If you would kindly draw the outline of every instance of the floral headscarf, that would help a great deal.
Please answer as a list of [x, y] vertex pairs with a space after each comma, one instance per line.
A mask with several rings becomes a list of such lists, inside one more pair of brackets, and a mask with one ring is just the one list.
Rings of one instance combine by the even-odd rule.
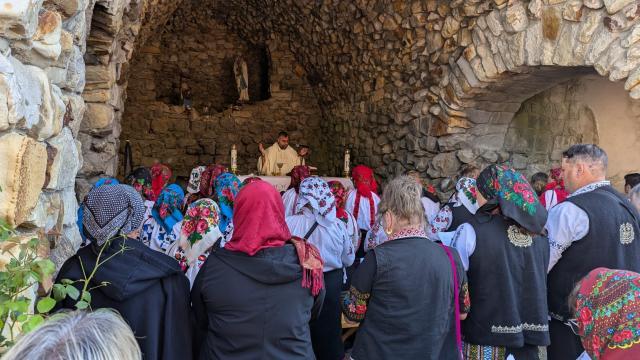
[[163, 189], [155, 203], [152, 209], [152, 215], [158, 224], [160, 224], [167, 234], [173, 234], [173, 226], [177, 223], [183, 220], [183, 216], [180, 210], [181, 205], [183, 201], [184, 195], [182, 188], [176, 184], [171, 184]]
[[[84, 207], [85, 206], [79, 206], [77, 213], [77, 225], [83, 242], [87, 240], [83, 230]], [[114, 178], [101, 178], [96, 182], [92, 188], [92, 190], [96, 189], [104, 185], [115, 185], [120, 184], [118, 180]]]
[[222, 235], [222, 233], [219, 228], [220, 218], [219, 206], [212, 200], [207, 198], [198, 200], [190, 205], [184, 217], [180, 237], [179, 244], [184, 253], [184, 260], [189, 267], [193, 265], [200, 255], [204, 254]]
[[307, 205], [310, 205], [319, 224], [327, 226], [334, 222], [336, 218], [335, 203], [335, 198], [326, 181], [318, 177], [315, 176], [304, 179], [300, 186], [300, 190], [298, 199], [295, 205], [295, 213], [301, 213], [303, 208]]
[[334, 196], [336, 205], [336, 217], [344, 221], [347, 221], [348, 217], [345, 207], [347, 196], [347, 191], [340, 181], [334, 181], [336, 180], [328, 182], [330, 189]]
[[214, 187], [216, 178], [221, 174], [227, 172], [227, 168], [222, 165], [215, 164], [207, 166], [204, 172], [202, 173], [200, 183], [200, 193], [202, 197], [212, 198], [215, 193]]
[[168, 166], [163, 164], [157, 163], [151, 167], [151, 176], [152, 180], [151, 183], [153, 195], [153, 198], [148, 199], [154, 201], [155, 201], [162, 191], [163, 189], [168, 183], [172, 176], [172, 171]]
[[155, 201], [155, 196], [152, 189], [152, 179], [150, 170], [144, 167], [138, 167], [129, 174], [125, 179], [125, 183], [133, 187], [144, 199], [148, 200]]
[[590, 357], [595, 360], [605, 359], [640, 359], [640, 274], [628, 271], [599, 268], [593, 270], [581, 281], [576, 303], [575, 317], [578, 322], [578, 333], [581, 338], [583, 346]]
[[293, 188], [298, 194], [300, 185], [303, 180], [311, 176], [310, 168], [305, 165], [297, 165], [291, 170], [290, 175], [291, 181], [290, 179], [290, 184], [288, 188], [289, 189]]
[[452, 197], [454, 204], [453, 206], [463, 206], [473, 214], [475, 214], [478, 208], [477, 197], [477, 193], [476, 180], [472, 178], [464, 177], [461, 177], [456, 184], [456, 193]]
[[478, 190], [490, 204], [492, 202], [499, 205], [501, 213], [505, 216], [513, 220], [526, 230], [533, 233], [541, 233], [545, 225], [547, 218], [547, 211], [541, 204], [531, 186], [521, 173], [505, 166], [494, 165], [490, 165], [482, 171], [478, 177], [477, 184]]
[[222, 232], [226, 231], [228, 225], [232, 222], [233, 216], [234, 201], [240, 189], [241, 183], [239, 179], [234, 175], [230, 173], [223, 173], [216, 178], [215, 183], [215, 198], [219, 205], [220, 209], [220, 229]]

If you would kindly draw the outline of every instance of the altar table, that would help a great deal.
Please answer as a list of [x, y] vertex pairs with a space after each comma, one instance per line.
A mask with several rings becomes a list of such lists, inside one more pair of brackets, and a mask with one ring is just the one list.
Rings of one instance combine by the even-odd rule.
[[[258, 177], [267, 182], [271, 184], [280, 192], [286, 191], [290, 183], [290, 177], [286, 176], [264, 176], [246, 175], [237, 176], [241, 182], [242, 181], [249, 177]], [[320, 177], [327, 182], [332, 181], [338, 181], [348, 190], [355, 188], [352, 182], [349, 178], [331, 177]]]

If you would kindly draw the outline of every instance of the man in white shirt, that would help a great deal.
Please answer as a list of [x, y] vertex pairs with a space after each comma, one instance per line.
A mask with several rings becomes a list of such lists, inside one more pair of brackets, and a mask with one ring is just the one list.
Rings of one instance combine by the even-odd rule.
[[265, 149], [262, 143], [259, 144], [259, 149], [261, 153], [261, 156], [258, 161], [258, 169], [261, 174], [271, 176], [283, 176], [291, 171], [296, 165], [305, 165], [304, 158], [308, 153], [308, 146], [301, 147], [299, 152], [298, 152], [289, 146], [289, 134], [283, 131], [280, 132], [276, 143]]
[[551, 320], [550, 325], [551, 344], [548, 349], [549, 359], [576, 359], [583, 351], [580, 341], [568, 325], [575, 318], [568, 309], [567, 298], [577, 282], [590, 271], [598, 267], [636, 271], [640, 270], [640, 240], [635, 238], [640, 232], [637, 212], [626, 198], [611, 187], [610, 182], [605, 180], [608, 160], [605, 151], [593, 144], [579, 144], [571, 147], [563, 153], [562, 167], [566, 190], [571, 194], [568, 199], [550, 210], [546, 227], [549, 236], [550, 252], [548, 283], [548, 301]]

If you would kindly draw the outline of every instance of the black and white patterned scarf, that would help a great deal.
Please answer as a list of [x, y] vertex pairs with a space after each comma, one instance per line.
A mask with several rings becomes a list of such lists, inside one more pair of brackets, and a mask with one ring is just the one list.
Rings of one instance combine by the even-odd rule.
[[93, 190], [88, 194], [82, 206], [84, 211], [83, 223], [85, 234], [90, 240], [98, 245], [102, 245], [107, 241], [119, 235], [126, 235], [138, 229], [142, 223], [145, 210], [144, 203], [139, 193], [134, 190], [131, 186], [123, 185], [113, 185], [100, 187]]

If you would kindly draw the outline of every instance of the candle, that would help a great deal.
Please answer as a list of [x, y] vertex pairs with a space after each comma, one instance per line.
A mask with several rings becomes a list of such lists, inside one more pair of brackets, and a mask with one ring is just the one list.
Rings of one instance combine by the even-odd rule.
[[350, 168], [350, 150], [348, 149], [346, 149], [344, 157], [344, 169], [345, 177], [348, 176]]
[[231, 149], [231, 172], [235, 174], [237, 170], [237, 152], [236, 145], [234, 144]]

